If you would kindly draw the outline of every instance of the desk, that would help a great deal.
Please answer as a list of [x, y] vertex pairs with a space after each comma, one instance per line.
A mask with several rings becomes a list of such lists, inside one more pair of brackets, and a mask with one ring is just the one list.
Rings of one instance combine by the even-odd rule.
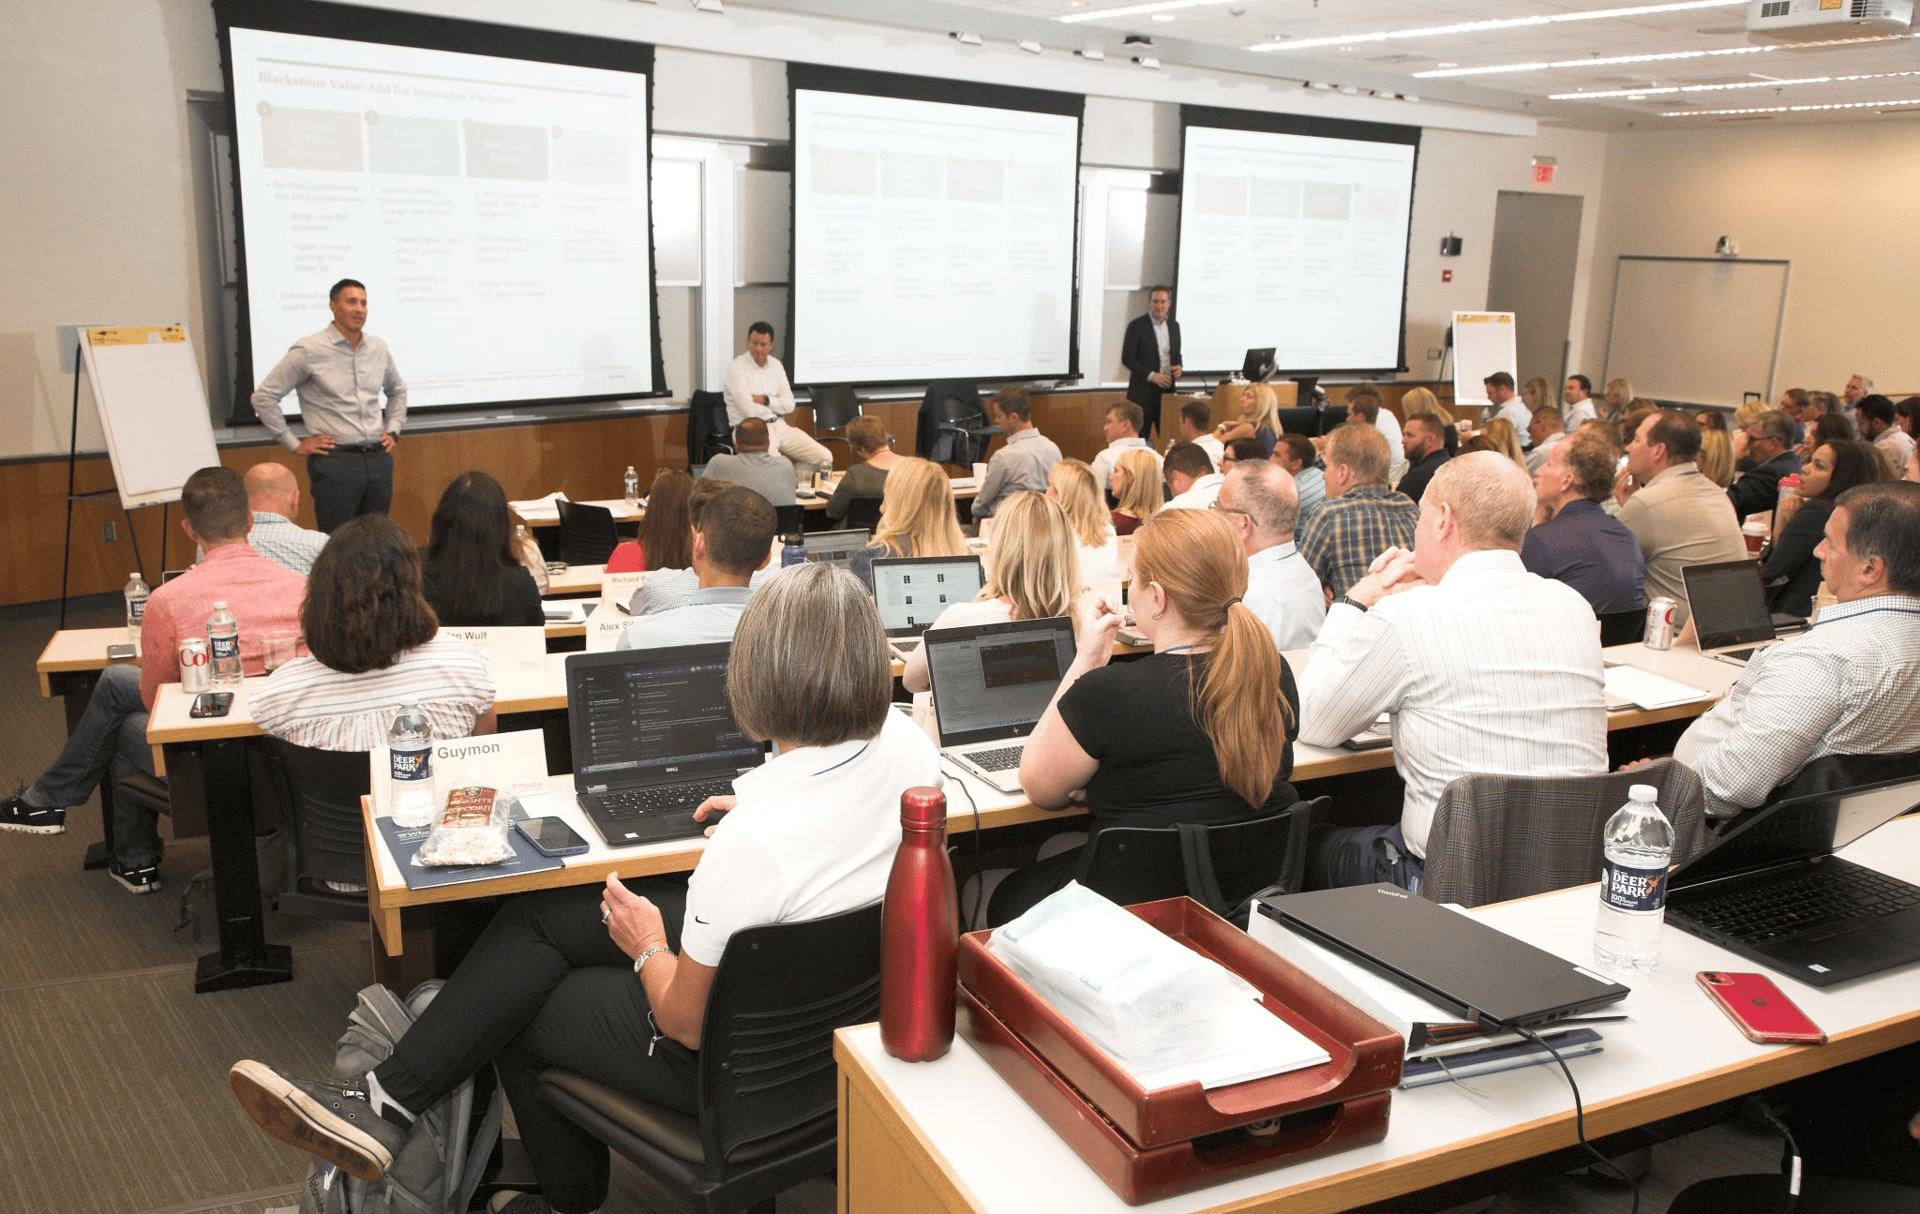
[[[1448, 1083], [1394, 1094], [1390, 1130], [1383, 1142], [1137, 1207], [1126, 1207], [961, 1038], [939, 1062], [907, 1065], [883, 1053], [876, 1024], [839, 1030], [835, 1050], [840, 1069], [839, 1212], [848, 1214], [903, 1210], [1096, 1214], [1222, 1212], [1313, 1214], [1378, 1201], [1569, 1146], [1576, 1141], [1571, 1100], [1558, 1068], [1542, 1066], [1472, 1080], [1481, 1097]], [[1695, 987], [1692, 975], [1702, 969], [1753, 969], [1753, 964], [1676, 929], [1666, 930], [1658, 969], [1629, 981], [1628, 1022], [1603, 1026], [1605, 1052], [1568, 1061], [1581, 1089], [1590, 1140], [1920, 1041], [1912, 966], [1822, 991], [1780, 977], [1783, 988], [1831, 1037], [1822, 1047], [1762, 1046], [1747, 1041]], [[1472, 911], [1505, 931], [1569, 959], [1589, 959], [1597, 895], [1590, 885]], [[1920, 821], [1910, 818], [1884, 827], [1841, 854], [1910, 881], [1920, 881]]]
[[[557, 527], [559, 522], [557, 507], [550, 502], [543, 502], [537, 505], [529, 502], [509, 503], [514, 513], [531, 528]], [[629, 506], [624, 499], [588, 499], [579, 503], [606, 508], [612, 513], [614, 523], [636, 522], [644, 516], [644, 506]], [[808, 512], [824, 511], [831, 494], [831, 489], [819, 491], [819, 496], [798, 498], [796, 503]], [[966, 483], [954, 485], [951, 491], [956, 501], [970, 500], [977, 495], [978, 487], [970, 478], [956, 478]]]

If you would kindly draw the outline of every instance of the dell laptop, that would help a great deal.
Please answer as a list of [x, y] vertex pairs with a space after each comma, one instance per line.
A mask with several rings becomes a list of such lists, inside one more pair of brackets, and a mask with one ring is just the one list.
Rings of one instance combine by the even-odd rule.
[[1920, 779], [1907, 778], [1799, 797], [1765, 806], [1735, 825], [1669, 878], [1666, 918], [1677, 927], [1810, 985], [1826, 986], [1920, 959], [1920, 887], [1834, 856], [1833, 852], [1920, 805]]
[[868, 546], [871, 541], [870, 533], [865, 528], [811, 533], [804, 536], [807, 562], [824, 563], [845, 568], [849, 567], [855, 553]]
[[1689, 565], [1682, 570], [1690, 610], [1701, 653], [1741, 666], [1759, 649], [1776, 640], [1776, 626], [1768, 609], [1756, 559]]
[[984, 583], [981, 561], [976, 554], [956, 557], [880, 558], [872, 562], [872, 587], [883, 626], [896, 657], [903, 658], [919, 646], [921, 635], [946, 608], [955, 603], [975, 601]]
[[1004, 794], [1020, 790], [1018, 771], [1027, 738], [1045, 711], [1075, 654], [1073, 623], [1067, 616], [1042, 619], [929, 630], [923, 637], [942, 754]]
[[766, 747], [743, 734], [736, 724], [725, 692], [730, 642], [568, 655], [566, 662], [568, 714], [577, 802], [611, 847], [700, 837], [709, 823], [696, 822], [691, 814], [708, 796], [732, 794], [732, 778], [762, 764]]

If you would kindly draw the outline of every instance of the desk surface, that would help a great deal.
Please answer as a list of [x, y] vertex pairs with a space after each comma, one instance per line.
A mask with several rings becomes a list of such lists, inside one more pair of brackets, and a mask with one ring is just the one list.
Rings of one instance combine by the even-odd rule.
[[[554, 527], [558, 525], [558, 509], [549, 501], [520, 501], [509, 503], [514, 513], [531, 528]], [[578, 503], [606, 508], [611, 512], [616, 523], [636, 521], [644, 516], [644, 506], [629, 506], [623, 498], [582, 500]], [[954, 479], [951, 491], [955, 500], [966, 500], [977, 496], [978, 487], [971, 477]], [[820, 491], [818, 496], [798, 499], [797, 504], [807, 511], [824, 511], [831, 494], [831, 489]]]
[[[1473, 1091], [1449, 1083], [1394, 1093], [1390, 1130], [1383, 1142], [1134, 1208], [1125, 1206], [962, 1039], [936, 1063], [906, 1064], [883, 1053], [875, 1024], [840, 1030], [835, 1046], [842, 1073], [841, 1211], [851, 1214], [894, 1209], [1095, 1214], [1270, 1211], [1300, 1214], [1347, 1209], [1572, 1145], [1575, 1140], [1571, 1096], [1557, 1067], [1538, 1067], [1473, 1079]], [[1750, 1043], [1696, 987], [1692, 975], [1703, 969], [1753, 969], [1753, 964], [1676, 929], [1665, 931], [1658, 969], [1629, 981], [1628, 1022], [1602, 1026], [1604, 1052], [1569, 1061], [1585, 1103], [1587, 1137], [1598, 1137], [1920, 1040], [1912, 966], [1822, 991], [1782, 978], [1783, 988], [1831, 1037], [1826, 1047], [1767, 1046]], [[1589, 960], [1596, 899], [1591, 885], [1473, 911], [1502, 930], [1571, 960]], [[1842, 854], [1910, 881], [1920, 881], [1920, 818], [1890, 823]]]

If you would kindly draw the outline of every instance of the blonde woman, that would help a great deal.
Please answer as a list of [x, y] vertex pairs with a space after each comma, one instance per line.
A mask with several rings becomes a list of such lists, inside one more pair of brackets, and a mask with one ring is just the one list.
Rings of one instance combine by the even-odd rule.
[[1165, 499], [1160, 464], [1150, 450], [1132, 449], [1120, 453], [1108, 486], [1119, 505], [1111, 514], [1111, 521], [1117, 536], [1132, 535], [1138, 527], [1162, 508]]
[[1269, 457], [1282, 430], [1277, 392], [1268, 384], [1243, 384], [1238, 404], [1239, 416], [1237, 420], [1220, 424], [1215, 433], [1223, 444], [1238, 438], [1248, 437], [1259, 440]]
[[[930, 630], [1071, 615], [1082, 584], [1077, 560], [1075, 536], [1064, 512], [1057, 504], [1037, 493], [1019, 492], [1004, 499], [996, 510], [993, 541], [985, 556], [985, 584], [975, 601], [950, 605], [930, 624]], [[905, 662], [902, 680], [906, 690], [917, 693], [931, 690], [924, 645], [913, 650]]]
[[1536, 376], [1527, 380], [1522, 389], [1523, 400], [1531, 414], [1544, 407], [1553, 409], [1558, 413], [1559, 407], [1551, 387], [1544, 378]]
[[854, 554], [849, 569], [871, 585], [872, 561], [884, 557], [964, 556], [970, 551], [958, 524], [949, 480], [940, 466], [916, 457], [899, 458], [887, 475], [883, 493], [880, 520], [870, 544]]
[[1636, 398], [1633, 386], [1630, 381], [1624, 378], [1615, 378], [1606, 384], [1604, 400], [1607, 407], [1601, 415], [1613, 419], [1619, 419], [1632, 409], [1633, 402]]
[[1430, 413], [1445, 423], [1444, 444], [1450, 456], [1457, 453], [1460, 438], [1455, 418], [1451, 410], [1442, 404], [1431, 390], [1419, 385], [1410, 389], [1401, 397], [1400, 406], [1402, 417], [1411, 418], [1420, 413]]
[[[1127, 663], [1108, 665], [1119, 618], [1100, 606], [1080, 624], [1076, 656], [1028, 743], [1020, 768], [1022, 786], [1034, 805], [1061, 809], [1084, 794], [1092, 835], [1113, 826], [1167, 826], [1186, 821], [1220, 824], [1273, 815], [1298, 800], [1290, 781], [1293, 741], [1298, 732], [1298, 700], [1292, 673], [1256, 614], [1241, 601], [1247, 589], [1247, 562], [1233, 529], [1215, 512], [1182, 510], [1156, 516], [1138, 531], [1133, 556], [1133, 603], [1139, 630], [1153, 642], [1154, 654]], [[999, 880], [988, 901], [988, 922], [996, 926], [1021, 913], [1075, 876], [1080, 858], [1078, 849], [1055, 854]]]
[[1120, 579], [1121, 575], [1118, 539], [1101, 491], [1090, 467], [1082, 461], [1066, 458], [1057, 462], [1049, 472], [1047, 497], [1061, 507], [1075, 538], [1078, 564], [1084, 585]]
[[1736, 458], [1731, 439], [1727, 431], [1720, 429], [1701, 428], [1701, 443], [1696, 461], [1699, 472], [1723, 489], [1732, 484]]
[[1519, 444], [1516, 431], [1511, 422], [1503, 418], [1495, 418], [1484, 425], [1481, 430], [1481, 437], [1487, 439], [1492, 449], [1512, 459], [1524, 469], [1526, 465], [1523, 451]]

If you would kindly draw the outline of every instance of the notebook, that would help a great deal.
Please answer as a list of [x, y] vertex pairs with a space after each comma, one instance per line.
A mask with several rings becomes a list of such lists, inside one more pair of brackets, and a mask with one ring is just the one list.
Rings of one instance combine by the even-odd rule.
[[808, 562], [832, 564], [844, 568], [849, 566], [855, 553], [868, 545], [871, 539], [870, 533], [864, 529], [853, 529], [810, 533], [804, 536]]
[[1776, 639], [1776, 631], [1759, 574], [1759, 562], [1751, 559], [1686, 566], [1682, 570], [1690, 611], [1702, 653], [1742, 666], [1755, 652]]
[[1018, 770], [1026, 739], [1044, 713], [1076, 651], [1072, 622], [1066, 617], [937, 629], [925, 633], [926, 655], [942, 753], [1002, 793], [1019, 791]]
[[1676, 869], [1670, 878], [1666, 918], [1677, 927], [1808, 984], [1822, 987], [1920, 959], [1920, 887], [1838, 858], [1831, 854], [1920, 804], [1920, 779], [1901, 779], [1775, 802], [1741, 820], [1692, 861]]
[[1478, 920], [1385, 883], [1257, 900], [1258, 911], [1305, 937], [1372, 968], [1376, 972], [1468, 1021], [1504, 1028], [1537, 1027], [1618, 1002], [1630, 989], [1585, 967], [1530, 945]]
[[872, 562], [872, 586], [882, 622], [896, 657], [903, 658], [919, 646], [921, 634], [950, 604], [975, 600], [984, 582], [980, 557], [969, 555], [956, 557], [880, 558]]
[[577, 802], [611, 847], [699, 837], [710, 823], [695, 822], [691, 812], [710, 795], [731, 795], [733, 777], [762, 763], [765, 748], [738, 730], [725, 694], [730, 642], [569, 655], [566, 660], [568, 712]]

